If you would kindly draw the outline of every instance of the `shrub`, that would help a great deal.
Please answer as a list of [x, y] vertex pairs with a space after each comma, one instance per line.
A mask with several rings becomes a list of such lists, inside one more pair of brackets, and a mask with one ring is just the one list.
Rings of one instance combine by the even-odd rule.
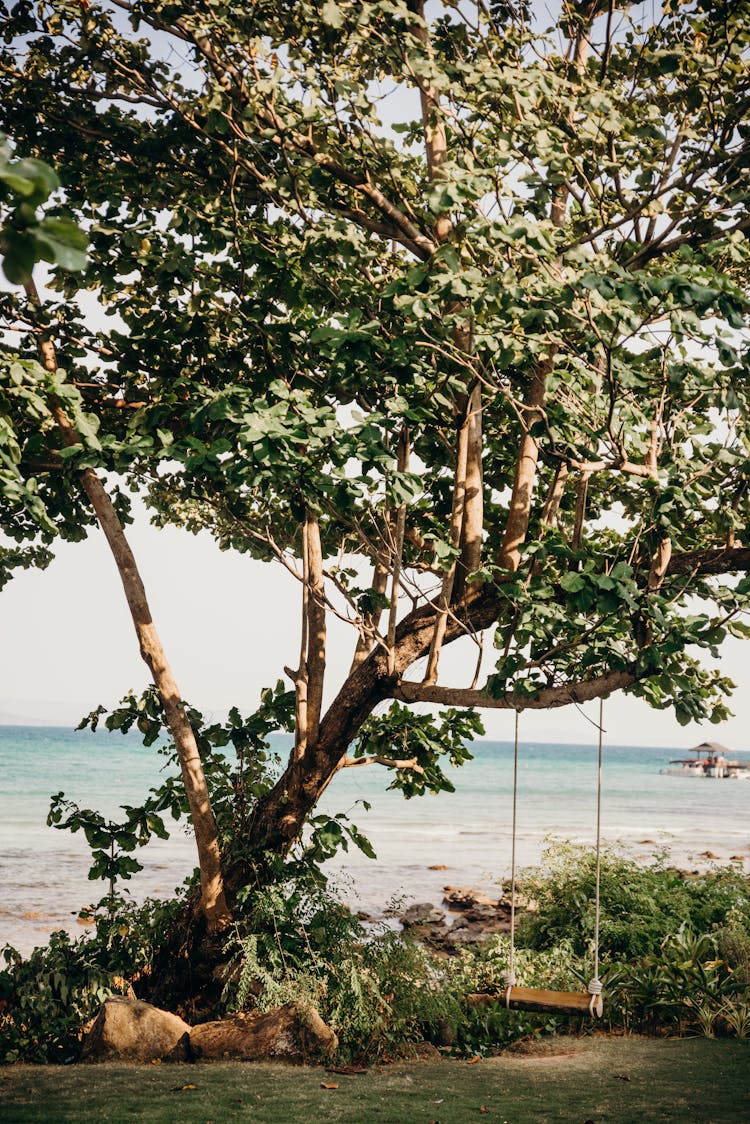
[[0, 970], [0, 1062], [67, 1062], [76, 1060], [80, 1052], [83, 1027], [95, 1014], [102, 1001], [109, 996], [127, 991], [131, 980], [148, 973], [152, 957], [166, 925], [176, 906], [151, 900], [136, 908], [120, 900], [118, 912], [110, 913], [111, 902], [107, 899], [107, 909], [94, 911], [95, 932], [73, 941], [64, 931], [53, 932], [46, 946], [36, 948], [27, 958], [8, 945], [0, 953], [6, 966]]
[[[607, 849], [601, 862], [601, 885], [600, 952], [603, 960], [635, 960], [659, 948], [664, 941], [685, 925], [700, 933], [723, 924], [731, 908], [749, 929], [748, 878], [734, 868], [720, 869], [692, 878], [658, 860], [644, 867]], [[531, 948], [545, 949], [567, 940], [579, 956], [589, 955], [593, 943], [595, 903], [595, 855], [592, 850], [564, 843], [546, 851], [542, 868], [524, 875], [523, 893], [537, 902], [537, 910], [521, 917], [519, 939]]]
[[355, 1060], [374, 1060], [408, 1051], [409, 1045], [433, 1033], [444, 1020], [456, 1022], [460, 1012], [453, 994], [445, 989], [443, 975], [436, 960], [423, 948], [390, 929], [367, 927], [321, 885], [311, 880], [303, 885], [276, 885], [256, 892], [244, 902], [242, 922], [235, 935], [224, 1000], [229, 1009], [257, 1008], [267, 1009], [289, 1001], [314, 1005], [339, 1037], [342, 1056]]

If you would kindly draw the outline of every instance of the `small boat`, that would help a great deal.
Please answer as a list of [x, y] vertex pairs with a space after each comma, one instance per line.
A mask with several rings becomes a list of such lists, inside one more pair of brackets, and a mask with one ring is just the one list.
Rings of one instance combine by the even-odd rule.
[[705, 777], [720, 779], [750, 780], [750, 762], [729, 759], [731, 750], [721, 744], [713, 742], [704, 742], [689, 751], [692, 756], [670, 760], [669, 767], [660, 771], [667, 775]]

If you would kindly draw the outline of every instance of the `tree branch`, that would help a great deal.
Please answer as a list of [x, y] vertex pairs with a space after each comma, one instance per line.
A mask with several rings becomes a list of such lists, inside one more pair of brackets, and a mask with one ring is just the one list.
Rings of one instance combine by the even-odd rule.
[[350, 768], [374, 764], [378, 764], [389, 768], [403, 770], [409, 770], [420, 774], [424, 774], [424, 770], [418, 763], [416, 758], [404, 759], [392, 759], [379, 755], [375, 755], [358, 758], [345, 757], [340, 767], [343, 768]]
[[512, 693], [496, 698], [481, 690], [445, 687], [402, 681], [393, 688], [391, 693], [393, 698], [409, 703], [419, 702], [478, 709], [551, 709], [574, 703], [584, 703], [633, 685], [639, 677], [634, 670], [611, 671], [597, 678], [540, 689], [535, 696]]
[[[465, 417], [458, 431], [457, 439], [452, 508], [449, 531], [449, 541], [454, 550], [458, 550], [460, 544], [464, 513], [469, 432], [468, 417]], [[428, 659], [424, 683], [436, 683], [440, 653], [446, 629], [448, 610], [450, 606], [456, 568], [456, 560], [455, 555], [444, 575], [441, 590], [438, 600], [433, 634]]]

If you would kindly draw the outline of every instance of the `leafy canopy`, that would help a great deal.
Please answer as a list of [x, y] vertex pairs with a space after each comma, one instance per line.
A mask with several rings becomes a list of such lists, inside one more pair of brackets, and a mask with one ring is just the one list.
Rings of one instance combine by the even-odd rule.
[[[45, 320], [96, 432], [65, 465], [97, 464], [146, 492], [155, 520], [211, 531], [220, 545], [301, 570], [302, 522], [313, 512], [323, 539], [326, 609], [351, 621], [378, 649], [390, 594], [376, 572], [396, 566], [395, 513], [405, 504], [399, 611], [404, 637], [465, 548], [450, 528], [456, 481], [456, 442], [471, 387], [481, 388], [481, 464], [484, 486], [480, 565], [472, 565], [453, 596], [454, 633], [469, 637], [495, 623], [498, 654], [486, 693], [523, 702], [613, 673], [656, 706], [673, 705], [680, 721], [725, 715], [726, 679], [699, 666], [697, 653], [717, 654], [726, 634], [744, 635], [750, 582], [725, 575], [747, 569], [748, 483], [749, 37], [748, 3], [671, 2], [653, 17], [651, 4], [564, 3], [558, 25], [545, 31], [536, 5], [407, 3], [402, 0], [194, 5], [156, 0], [93, 4], [52, 0], [17, 4], [5, 18], [0, 121], [33, 157], [4, 175], [26, 176], [52, 155], [65, 168], [67, 207], [90, 239], [90, 264], [80, 277], [74, 250], [59, 256], [42, 224], [24, 231], [52, 253], [52, 291]], [[58, 491], [59, 469], [36, 473], [39, 451], [29, 435], [12, 455], [24, 488], [41, 479], [36, 524], [46, 533], [76, 507]], [[526, 518], [512, 565], [502, 547], [515, 504]], [[536, 469], [523, 495], [517, 481], [523, 440], [532, 440]], [[21, 296], [2, 295], [4, 314], [15, 325], [29, 321]], [[84, 316], [87, 292], [105, 308], [107, 319]], [[20, 523], [18, 537], [34, 538], [33, 520]], [[411, 460], [397, 460], [406, 433]]]

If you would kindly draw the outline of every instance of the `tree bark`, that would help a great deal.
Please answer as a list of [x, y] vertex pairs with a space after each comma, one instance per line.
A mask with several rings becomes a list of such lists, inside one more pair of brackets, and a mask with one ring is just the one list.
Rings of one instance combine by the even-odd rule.
[[482, 460], [483, 446], [481, 385], [477, 382], [469, 395], [467, 421], [468, 428], [467, 441], [467, 462], [465, 484], [464, 513], [461, 531], [461, 553], [457, 566], [452, 598], [454, 602], [460, 601], [465, 595], [469, 575], [481, 567], [484, 514], [483, 493], [483, 471]]
[[[452, 507], [449, 530], [449, 542], [454, 549], [458, 549], [460, 545], [465, 509], [466, 478], [469, 437], [468, 411], [457, 433], [456, 454]], [[447, 617], [452, 598], [457, 561], [454, 557], [444, 575], [438, 601], [432, 640], [424, 679], [425, 683], [435, 683], [437, 679], [439, 659], [447, 624]]]

